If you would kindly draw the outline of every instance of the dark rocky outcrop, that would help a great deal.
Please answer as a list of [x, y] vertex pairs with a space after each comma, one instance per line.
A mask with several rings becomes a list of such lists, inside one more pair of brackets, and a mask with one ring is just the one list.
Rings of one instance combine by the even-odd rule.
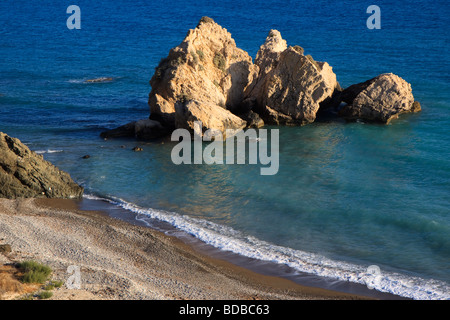
[[74, 182], [68, 173], [60, 170], [49, 162], [44, 160], [42, 156], [35, 153], [17, 139], [0, 132], [0, 198], [7, 198], [11, 199], [20, 198], [80, 198], [84, 192], [83, 188]]

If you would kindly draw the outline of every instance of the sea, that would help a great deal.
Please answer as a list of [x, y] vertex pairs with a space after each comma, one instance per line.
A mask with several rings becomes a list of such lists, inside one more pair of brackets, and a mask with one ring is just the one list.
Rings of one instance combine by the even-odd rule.
[[[446, 0], [297, 1], [251, 0], [193, 1], [189, 0], [41, 1], [2, 0], [0, 6], [0, 131], [17, 138], [70, 175], [85, 188], [84, 202], [102, 202], [150, 226], [166, 224], [173, 234], [185, 234], [222, 254], [270, 269], [271, 274], [281, 275], [344, 290], [355, 285], [397, 297], [421, 300], [449, 300], [450, 295], [450, 3]], [[259, 164], [174, 164], [170, 155], [176, 143], [169, 140], [152, 142], [133, 139], [101, 139], [100, 132], [149, 116], [148, 95], [151, 89], [149, 82], [160, 60], [178, 45], [203, 16], [208, 16], [230, 32], [238, 47], [248, 52], [253, 59], [271, 29], [277, 29], [290, 46], [299, 45], [316, 60], [329, 62], [343, 88], [387, 72], [397, 74], [411, 84], [415, 98], [423, 106], [420, 113], [404, 115], [387, 125], [327, 119], [299, 127], [263, 127], [279, 130], [279, 169], [276, 175], [261, 175]], [[80, 29], [68, 29], [67, 22], [73, 12], [66, 9], [75, 4], [80, 10]], [[372, 5], [378, 6], [379, 29], [368, 28], [376, 13], [367, 9]], [[103, 82], [85, 82], [102, 77], [113, 79]], [[136, 146], [143, 148], [141, 152], [131, 151]]]

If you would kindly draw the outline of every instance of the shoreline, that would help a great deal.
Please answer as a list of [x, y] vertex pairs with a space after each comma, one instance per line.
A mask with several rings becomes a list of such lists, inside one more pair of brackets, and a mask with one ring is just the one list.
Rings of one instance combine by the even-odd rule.
[[409, 300], [409, 298], [404, 297], [393, 294], [370, 289], [366, 285], [327, 278], [298, 271], [288, 266], [244, 256], [240, 254], [229, 251], [224, 251], [204, 242], [196, 237], [164, 221], [153, 219], [148, 219], [144, 222], [138, 218], [139, 215], [126, 209], [111, 203], [105, 199], [94, 199], [84, 198], [78, 201], [79, 208], [83, 210], [92, 210], [102, 212], [108, 216], [122, 220], [132, 224], [136, 224], [159, 231], [170, 236], [174, 236], [193, 249], [206, 256], [222, 260], [250, 271], [258, 274], [287, 280], [308, 288], [315, 288], [357, 296], [370, 299], [391, 300]]
[[314, 287], [304, 286], [285, 278], [258, 273], [220, 258], [205, 253], [177, 237], [168, 235], [154, 229], [111, 216], [103, 210], [85, 210], [76, 200], [41, 199], [9, 200], [0, 199], [0, 244], [11, 244], [12, 252], [8, 254], [0, 254], [0, 261], [3, 265], [31, 259], [47, 264], [53, 269], [53, 280], [66, 280], [71, 275], [67, 273], [67, 268], [72, 265], [80, 266], [81, 273], [81, 289], [68, 289], [64, 286], [54, 290], [53, 300], [144, 300], [148, 299], [167, 300], [250, 300], [254, 299], [271, 300], [338, 300], [371, 299], [365, 296]]

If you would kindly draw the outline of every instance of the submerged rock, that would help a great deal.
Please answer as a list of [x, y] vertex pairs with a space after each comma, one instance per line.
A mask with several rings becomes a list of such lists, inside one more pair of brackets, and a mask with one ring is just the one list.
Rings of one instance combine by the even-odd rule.
[[35, 153], [17, 139], [0, 132], [0, 197], [13, 199], [18, 198], [80, 198], [83, 193], [84, 189], [73, 181], [68, 173], [60, 170], [49, 162], [44, 160], [42, 156]]
[[110, 82], [114, 80], [114, 78], [110, 77], [99, 77], [101, 78], [88, 79], [83, 82], [88, 83], [95, 83], [106, 82]]
[[397, 118], [400, 114], [412, 112], [417, 112], [421, 110], [420, 103], [414, 100], [411, 85], [399, 76], [391, 73], [385, 73], [362, 83], [353, 85], [343, 91], [342, 98], [347, 104], [340, 110], [339, 114], [347, 119], [352, 120], [360, 119], [375, 122], [388, 123], [393, 119]]

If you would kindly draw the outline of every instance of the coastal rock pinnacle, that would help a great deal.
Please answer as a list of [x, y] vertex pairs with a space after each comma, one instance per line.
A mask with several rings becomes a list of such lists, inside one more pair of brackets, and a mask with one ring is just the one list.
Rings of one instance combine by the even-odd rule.
[[180, 45], [170, 50], [169, 55], [159, 63], [150, 82], [152, 89], [149, 95], [150, 118], [161, 122], [164, 126], [189, 128], [193, 129], [190, 121], [184, 121], [190, 116], [203, 123], [203, 131], [208, 129], [233, 128], [245, 128], [245, 121], [234, 115], [243, 99], [244, 90], [257, 74], [258, 70], [252, 63], [252, 58], [244, 51], [238, 48], [230, 33], [209, 18], [203, 17], [195, 29], [191, 29]]

